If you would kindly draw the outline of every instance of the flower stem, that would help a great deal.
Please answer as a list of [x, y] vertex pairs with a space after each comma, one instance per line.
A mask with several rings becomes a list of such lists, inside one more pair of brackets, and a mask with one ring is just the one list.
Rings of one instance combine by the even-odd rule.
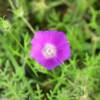
[[[32, 32], [34, 35], [35, 31], [31, 25], [26, 19], [24, 16], [21, 16], [21, 18], [27, 26]], [[16, 9], [13, 4], [12, 0], [8, 0], [9, 3], [12, 9], [12, 10], [16, 10]]]
[[21, 17], [24, 22], [32, 32], [34, 35], [35, 31], [28, 21], [25, 19], [27, 18]]
[[8, 0], [9, 3], [12, 9], [15, 10], [15, 8], [12, 1], [10, 0]]

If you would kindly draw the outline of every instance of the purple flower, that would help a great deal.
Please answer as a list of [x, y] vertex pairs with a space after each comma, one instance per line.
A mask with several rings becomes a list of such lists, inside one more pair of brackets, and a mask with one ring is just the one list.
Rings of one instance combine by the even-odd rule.
[[40, 64], [49, 70], [51, 70], [59, 65], [64, 61], [69, 59], [71, 55], [69, 42], [68, 41], [64, 32], [52, 30], [48, 30], [50, 31], [40, 31], [36, 32], [34, 37], [33, 38], [31, 42], [32, 46], [30, 54], [33, 59], [34, 59]]

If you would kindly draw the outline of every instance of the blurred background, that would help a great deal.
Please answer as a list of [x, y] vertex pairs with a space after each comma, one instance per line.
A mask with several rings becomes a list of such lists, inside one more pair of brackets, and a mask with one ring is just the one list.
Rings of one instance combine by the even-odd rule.
[[[100, 1], [98, 0], [0, 0], [0, 100], [100, 100]], [[70, 43], [71, 47], [72, 56], [69, 61], [65, 61], [65, 65], [57, 68], [49, 72], [36, 62], [29, 57], [29, 52], [31, 47], [30, 42], [35, 30], [35, 31], [42, 30], [57, 30], [64, 31]]]

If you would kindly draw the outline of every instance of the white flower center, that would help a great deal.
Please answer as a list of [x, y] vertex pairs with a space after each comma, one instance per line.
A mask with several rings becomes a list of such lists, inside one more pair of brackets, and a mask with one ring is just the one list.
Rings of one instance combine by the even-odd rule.
[[55, 57], [56, 55], [56, 48], [53, 44], [47, 43], [42, 50], [42, 52], [45, 58], [49, 59]]

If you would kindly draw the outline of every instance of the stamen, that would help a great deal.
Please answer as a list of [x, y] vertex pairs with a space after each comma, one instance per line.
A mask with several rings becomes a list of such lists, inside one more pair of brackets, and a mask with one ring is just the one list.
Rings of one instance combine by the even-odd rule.
[[53, 45], [49, 43], [47, 43], [42, 50], [43, 56], [48, 59], [52, 58], [56, 56], [56, 47]]

